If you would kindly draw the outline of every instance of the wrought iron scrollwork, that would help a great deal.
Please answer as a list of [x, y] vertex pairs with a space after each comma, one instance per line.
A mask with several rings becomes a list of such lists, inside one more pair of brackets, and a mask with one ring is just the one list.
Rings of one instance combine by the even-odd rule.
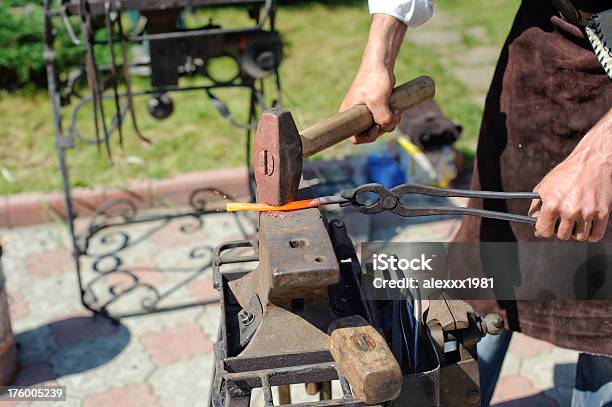
[[[245, 144], [248, 158], [253, 125], [259, 111], [267, 106], [261, 73], [272, 76], [276, 85], [276, 101], [280, 101], [280, 81], [278, 77], [278, 65], [280, 61], [280, 37], [274, 28], [275, 0], [245, 1], [252, 8], [260, 7], [260, 12], [251, 14], [256, 24], [244, 30], [228, 30], [208, 26], [195, 30], [177, 29], [173, 32], [151, 32], [153, 22], [148, 21], [146, 35], [142, 23], [160, 2], [148, 0], [130, 2], [129, 7], [144, 7], [136, 28], [123, 30], [121, 13], [126, 11], [126, 3], [103, 0], [44, 0], [44, 60], [46, 65], [49, 95], [53, 110], [55, 137], [66, 205], [67, 221], [71, 238], [82, 304], [89, 309], [115, 317], [143, 314], [197, 305], [198, 301], [180, 302], [196, 280], [212, 277], [213, 249], [199, 240], [206, 227], [206, 217], [219, 213], [220, 206], [229, 196], [224, 191], [210, 188], [194, 189], [182, 207], [159, 211], [143, 211], [142, 203], [129, 196], [109, 200], [98, 206], [82, 228], [77, 228], [74, 220], [79, 215], [74, 204], [67, 153], [76, 146], [100, 145], [110, 155], [110, 146], [126, 118], [130, 115], [137, 134], [132, 98], [151, 97], [185, 91], [205, 92], [217, 110], [228, 113], [226, 119], [232, 121], [234, 117], [213, 91], [229, 88], [241, 88], [249, 93], [248, 120], [246, 124], [235, 122], [240, 128], [246, 128]], [[169, 61], [163, 57], [154, 62], [151, 54], [148, 62], [132, 62], [127, 59], [128, 44], [148, 42], [150, 52], [160, 55], [160, 49], [180, 39], [187, 45], [179, 51], [189, 55], [213, 48], [200, 46], [205, 42], [217, 46], [226, 41], [217, 41], [220, 35], [234, 46], [234, 53], [241, 73], [228, 82], [211, 81], [202, 70], [193, 71], [189, 76], [203, 75], [205, 82], [193, 81], [182, 87], [172, 75], [169, 83], [158, 84], [169, 78], [152, 71]], [[56, 69], [55, 34], [63, 25], [75, 46], [85, 47], [88, 51], [83, 66], [72, 70], [68, 75], [59, 75]], [[183, 235], [181, 247], [172, 252], [171, 260], [150, 246], [168, 232]], [[237, 232], [247, 239], [256, 226], [248, 216], [234, 213], [231, 218]], [[95, 135], [82, 133], [79, 129], [82, 109], [94, 107]], [[130, 82], [130, 74], [144, 68], [151, 70], [151, 86]], [[99, 46], [105, 41], [111, 45], [111, 67], [97, 61]], [[177, 4], [204, 6], [219, 0], [179, 0]], [[249, 43], [256, 46], [242, 51], [242, 31], [252, 39]], [[161, 262], [148, 259], [141, 266], [143, 253], [160, 257]], [[249, 66], [243, 59], [247, 53], [252, 60]], [[72, 24], [81, 22], [81, 30], [75, 30]], [[195, 58], [177, 58], [179, 64]], [[179, 76], [187, 75], [179, 65]], [[115, 56], [112, 43], [120, 50]], [[89, 83], [89, 92], [82, 90]], [[64, 130], [64, 117], [68, 124]]]

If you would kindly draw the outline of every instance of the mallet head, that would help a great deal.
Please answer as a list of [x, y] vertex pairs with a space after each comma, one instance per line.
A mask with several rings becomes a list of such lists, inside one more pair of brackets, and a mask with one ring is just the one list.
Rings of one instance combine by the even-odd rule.
[[296, 199], [302, 172], [302, 141], [290, 112], [279, 108], [272, 108], [263, 112], [258, 123], [253, 148], [253, 165], [255, 178], [257, 186], [257, 201], [272, 205], [283, 205]]

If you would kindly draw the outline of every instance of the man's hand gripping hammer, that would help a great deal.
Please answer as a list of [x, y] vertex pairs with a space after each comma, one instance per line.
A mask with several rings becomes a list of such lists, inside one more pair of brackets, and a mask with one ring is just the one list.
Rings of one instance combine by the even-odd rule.
[[[296, 199], [302, 172], [303, 160], [354, 135], [366, 131], [375, 124], [371, 113], [365, 105], [357, 105], [349, 109], [333, 116], [299, 133], [289, 111], [276, 108], [267, 110], [262, 113], [256, 132], [253, 151], [253, 161], [254, 173], [257, 185], [257, 201], [272, 205], [283, 205]], [[390, 96], [389, 103], [391, 110], [402, 112], [425, 101], [433, 98], [435, 91], [434, 81], [430, 78], [423, 76], [396, 87]]]

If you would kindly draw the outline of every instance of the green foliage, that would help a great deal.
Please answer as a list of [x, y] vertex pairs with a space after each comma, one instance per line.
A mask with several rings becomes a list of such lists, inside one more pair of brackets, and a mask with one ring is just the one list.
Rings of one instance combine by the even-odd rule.
[[[43, 9], [41, 3], [28, 0], [1, 0], [0, 5], [0, 88], [12, 89], [30, 86], [42, 87], [46, 84], [45, 69], [43, 58]], [[66, 30], [62, 28], [58, 29], [57, 52], [60, 70], [75, 65], [82, 57], [83, 50], [72, 45]]]

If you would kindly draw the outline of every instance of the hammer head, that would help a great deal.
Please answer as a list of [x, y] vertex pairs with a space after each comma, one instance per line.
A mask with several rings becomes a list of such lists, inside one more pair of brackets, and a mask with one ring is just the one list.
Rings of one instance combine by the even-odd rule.
[[258, 123], [253, 148], [253, 165], [257, 188], [257, 201], [271, 205], [283, 205], [296, 199], [302, 172], [302, 141], [290, 112], [276, 107], [263, 112]]

